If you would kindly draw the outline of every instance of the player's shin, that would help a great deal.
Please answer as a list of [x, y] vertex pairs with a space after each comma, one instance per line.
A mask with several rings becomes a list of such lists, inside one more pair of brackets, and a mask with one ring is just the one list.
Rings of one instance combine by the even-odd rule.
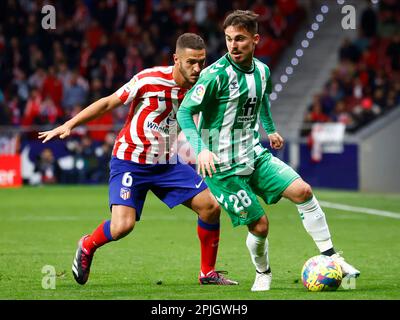
[[329, 229], [326, 219], [325, 215], [318, 202], [314, 195], [312, 199], [304, 203], [296, 205], [303, 223], [304, 227], [309, 234], [312, 238], [319, 249], [321, 253], [332, 251], [334, 254], [333, 246]]
[[268, 241], [267, 237], [260, 237], [255, 235], [250, 232], [248, 232], [246, 243], [248, 249], [253, 263], [255, 266], [257, 271], [261, 273], [265, 272], [269, 269], [268, 246]]
[[113, 240], [111, 233], [110, 226], [111, 222], [112, 221], [109, 220], [102, 222], [93, 232], [90, 236], [86, 237], [83, 243], [83, 247], [89, 254], [93, 253], [96, 249]]
[[205, 276], [210, 272], [215, 270], [215, 267], [219, 243], [220, 227], [220, 223], [212, 224], [206, 223], [199, 218], [198, 219], [198, 225], [197, 230], [201, 248], [201, 276]]

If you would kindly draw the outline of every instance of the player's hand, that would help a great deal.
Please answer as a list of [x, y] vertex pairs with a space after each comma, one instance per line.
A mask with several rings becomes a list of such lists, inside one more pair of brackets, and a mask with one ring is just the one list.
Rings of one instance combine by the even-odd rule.
[[280, 134], [276, 132], [272, 134], [269, 134], [268, 136], [270, 143], [271, 148], [276, 149], [280, 149], [282, 148], [284, 144], [284, 140], [280, 135]]
[[202, 175], [204, 179], [205, 178], [207, 174], [211, 177], [212, 177], [212, 170], [215, 174], [216, 170], [214, 160], [218, 162], [221, 160], [212, 152], [206, 149], [203, 149], [199, 154], [197, 160], [198, 158], [198, 166], [197, 173]]
[[58, 136], [61, 139], [63, 139], [70, 135], [72, 129], [67, 125], [65, 124], [55, 128], [52, 130], [41, 132], [38, 133], [38, 137], [39, 139], [43, 139], [42, 143], [44, 143], [52, 139], [53, 138]]

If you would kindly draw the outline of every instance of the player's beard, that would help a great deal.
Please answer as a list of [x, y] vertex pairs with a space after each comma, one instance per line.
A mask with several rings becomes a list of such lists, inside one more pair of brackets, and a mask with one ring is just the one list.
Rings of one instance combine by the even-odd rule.
[[185, 80], [188, 84], [193, 85], [197, 82], [198, 77], [198, 75], [194, 81], [193, 79], [189, 73], [180, 65], [179, 67], [179, 71]]

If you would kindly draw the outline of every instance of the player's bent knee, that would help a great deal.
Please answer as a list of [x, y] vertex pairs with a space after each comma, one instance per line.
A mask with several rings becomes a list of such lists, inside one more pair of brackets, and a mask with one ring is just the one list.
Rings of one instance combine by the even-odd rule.
[[311, 186], [307, 183], [301, 179], [296, 179], [282, 194], [282, 196], [288, 199], [297, 204], [303, 203], [311, 199], [313, 195]]
[[221, 209], [218, 203], [213, 201], [209, 203], [198, 212], [200, 219], [207, 223], [212, 223], [210, 224], [218, 223], [220, 219]]
[[291, 189], [288, 189], [288, 191], [284, 196], [289, 199], [295, 203], [303, 203], [307, 201], [313, 197], [311, 186], [307, 183], [299, 179], [297, 183], [297, 180], [296, 182]]
[[214, 220], [219, 221], [221, 212], [221, 208], [218, 203], [215, 202], [210, 209], [210, 215], [213, 219]]
[[260, 237], [266, 237], [268, 236], [269, 226], [269, 222], [266, 216], [265, 215], [258, 220], [248, 225], [248, 230], [253, 234]]
[[201, 220], [208, 223], [217, 223], [219, 222], [219, 218], [221, 214], [221, 209], [219, 205], [218, 204], [216, 205], [210, 206], [204, 210], [198, 213]]
[[304, 182], [304, 184], [302, 185], [299, 197], [299, 202], [305, 202], [310, 199], [311, 199], [313, 195], [311, 186], [308, 184]]

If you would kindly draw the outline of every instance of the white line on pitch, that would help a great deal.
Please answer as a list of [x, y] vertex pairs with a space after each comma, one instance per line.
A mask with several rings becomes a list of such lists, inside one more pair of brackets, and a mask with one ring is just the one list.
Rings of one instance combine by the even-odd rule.
[[374, 209], [368, 208], [358, 207], [347, 205], [329, 202], [323, 201], [319, 201], [320, 205], [324, 207], [336, 209], [346, 211], [362, 213], [367, 214], [380, 216], [389, 217], [397, 219], [400, 219], [400, 213], [393, 212]]

